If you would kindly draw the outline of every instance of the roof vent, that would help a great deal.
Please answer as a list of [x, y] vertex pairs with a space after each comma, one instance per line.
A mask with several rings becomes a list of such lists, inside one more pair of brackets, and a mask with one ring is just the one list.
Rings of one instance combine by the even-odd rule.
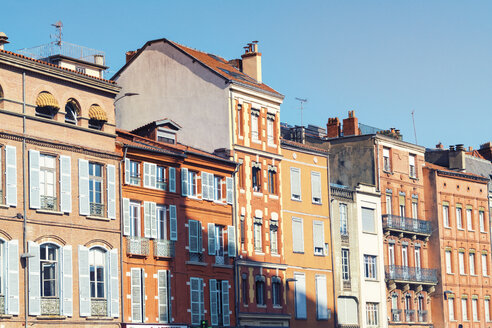
[[0, 50], [4, 50], [4, 44], [8, 44], [9, 43], [7, 35], [3, 32], [0, 32]]

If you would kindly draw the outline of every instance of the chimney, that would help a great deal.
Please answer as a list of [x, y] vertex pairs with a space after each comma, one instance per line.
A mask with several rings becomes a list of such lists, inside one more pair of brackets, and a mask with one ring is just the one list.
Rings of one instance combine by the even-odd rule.
[[133, 58], [137, 51], [127, 51], [126, 54], [126, 63], [127, 63]]
[[0, 32], [0, 50], [4, 50], [4, 44], [8, 44], [9, 43], [7, 35], [3, 32]]
[[245, 48], [245, 53], [241, 56], [242, 60], [242, 72], [255, 79], [258, 83], [262, 83], [261, 55], [258, 51], [258, 41], [254, 41], [248, 44]]
[[359, 135], [360, 133], [358, 126], [358, 120], [355, 116], [353, 110], [348, 112], [348, 118], [344, 119], [343, 122], [343, 136], [346, 136]]
[[490, 161], [492, 161], [492, 142], [488, 142], [481, 145], [478, 151], [484, 158]]
[[444, 147], [442, 143], [440, 141], [436, 146], [437, 149], [443, 149]]
[[336, 118], [330, 118], [328, 119], [327, 128], [327, 137], [330, 138], [337, 138], [340, 136], [341, 128], [340, 121], [338, 117], [334, 117]]
[[449, 155], [449, 168], [462, 171], [465, 170], [465, 149], [463, 144], [459, 144], [455, 146], [450, 146]]

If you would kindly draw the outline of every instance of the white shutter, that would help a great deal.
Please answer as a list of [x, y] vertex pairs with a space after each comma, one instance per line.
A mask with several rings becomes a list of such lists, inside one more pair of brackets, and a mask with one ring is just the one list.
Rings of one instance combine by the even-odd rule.
[[116, 169], [114, 165], [107, 164], [107, 204], [108, 208], [107, 211], [107, 215], [109, 219], [116, 219]]
[[228, 204], [232, 204], [234, 200], [233, 199], [233, 179], [230, 177], [226, 177], [226, 200]]
[[201, 253], [202, 253], [203, 246], [202, 235], [202, 230], [203, 232], [202, 226], [200, 221], [197, 221], [198, 231], [198, 243], [197, 248], [198, 246], [198, 252]]
[[151, 232], [151, 225], [150, 202], [144, 201], [144, 237], [149, 238], [150, 238]]
[[89, 262], [89, 249], [79, 244], [78, 249], [79, 283], [79, 309], [81, 317], [87, 317], [91, 315], [91, 302], [90, 285]]
[[28, 261], [29, 290], [29, 315], [41, 315], [41, 309], [40, 270], [40, 248], [38, 244], [29, 240], [28, 245], [28, 251], [31, 256]]
[[71, 183], [71, 158], [68, 156], [61, 155], [59, 159], [60, 165], [60, 209], [62, 212], [69, 213], [72, 211], [72, 206]]
[[169, 191], [172, 192], [176, 192], [176, 170], [174, 167], [170, 167], [169, 170]]
[[178, 236], [177, 227], [177, 216], [176, 207], [175, 205], [171, 205], [169, 206], [170, 218], [170, 240], [173, 241], [177, 241]]
[[[216, 243], [215, 237], [216, 239], [215, 232], [215, 224], [213, 223], [208, 223], [208, 254], [211, 255], [216, 255], [216, 251], [215, 247]], [[217, 238], [220, 238], [218, 235]]]
[[312, 200], [314, 203], [316, 198], [316, 202], [321, 202], [321, 197], [322, 193], [321, 188], [321, 176], [319, 172], [311, 172], [311, 180], [312, 196]]
[[228, 256], [231, 257], [235, 257], [236, 255], [236, 244], [235, 227], [233, 226], [228, 226]]
[[299, 319], [304, 319], [307, 317], [306, 314], [306, 297], [305, 282], [305, 278], [304, 274], [300, 274], [296, 273], [295, 272], [294, 277], [296, 279], [295, 286], [295, 302], [296, 318]]
[[313, 223], [313, 238], [314, 248], [320, 248], [324, 251], [324, 225], [322, 221], [318, 221], [314, 220]]
[[156, 211], [156, 203], [154, 202], [150, 202], [150, 216], [151, 228], [151, 232], [150, 237], [153, 238], [157, 238], [157, 227], [158, 225]]
[[127, 158], [125, 158], [125, 184], [130, 184], [130, 160]]
[[144, 162], [143, 165], [143, 186], [147, 188], [149, 188], [151, 187], [150, 178], [150, 169], [151, 163]]
[[182, 194], [183, 196], [187, 196], [188, 194], [188, 169], [186, 168], [182, 168], [181, 171], [181, 184]]
[[110, 252], [110, 280], [109, 282], [110, 286], [109, 291], [110, 289], [110, 302], [111, 316], [115, 318], [119, 317], [119, 291], [118, 256], [118, 249], [112, 249]]
[[16, 149], [14, 146], [5, 146], [6, 154], [6, 204], [10, 206], [17, 206], [17, 184]]
[[222, 304], [223, 322], [223, 326], [229, 326], [230, 324], [229, 295], [229, 285], [228, 281], [222, 281]]
[[200, 279], [191, 277], [190, 280], [190, 289], [191, 321], [191, 325], [199, 325], [201, 318], [201, 303], [200, 305], [201, 295], [200, 290], [203, 290], [203, 286]]
[[30, 149], [29, 152], [29, 182], [30, 186], [29, 191], [29, 200], [30, 208], [35, 209], [40, 209], [40, 155], [39, 151]]
[[168, 314], [168, 270], [158, 270], [158, 300], [159, 322], [162, 323], [168, 323], [170, 322]]
[[79, 211], [80, 215], [90, 215], [89, 192], [89, 162], [83, 159], [79, 159]]
[[126, 236], [130, 235], [130, 224], [131, 226], [130, 219], [130, 200], [127, 198], [123, 198], [123, 234]]
[[[208, 174], [208, 178], [209, 196], [209, 200], [213, 200], [212, 201], [215, 199], [214, 186], [214, 175], [212, 174]], [[220, 188], [221, 188], [220, 184], [219, 187]]]
[[209, 280], [210, 300], [210, 307], [211, 325], [214, 326], [218, 325], [218, 307], [217, 309], [218, 303], [217, 283], [216, 279], [211, 279]]
[[209, 173], [205, 172], [201, 172], [201, 177], [202, 195], [202, 199], [207, 200], [208, 200], [211, 198], [209, 194], [209, 187], [208, 182], [209, 184], [209, 179], [208, 177]]
[[301, 198], [300, 170], [297, 168], [291, 167], [290, 170], [291, 193], [291, 198], [294, 199], [300, 200]]
[[304, 252], [303, 233], [303, 223], [302, 219], [298, 218], [292, 218], [292, 227], [293, 247], [293, 251], [296, 252]]
[[152, 188], [156, 188], [157, 176], [157, 165], [152, 163], [151, 165], [150, 163], [150, 175], [149, 180], [151, 189]]
[[7, 260], [6, 262], [8, 267], [7, 270], [7, 293], [6, 297], [7, 309], [6, 313], [12, 315], [19, 315], [19, 249], [18, 240], [12, 240], [7, 243]]
[[61, 315], [72, 317], [73, 313], [73, 286], [72, 282], [73, 278], [72, 261], [72, 245], [68, 245], [61, 248], [62, 258], [62, 286], [61, 290], [62, 292], [62, 296], [60, 300], [62, 307]]
[[327, 289], [326, 276], [323, 275], [321, 276], [316, 275], [316, 292], [317, 314], [317, 318], [320, 319], [329, 319], [328, 314], [327, 293]]
[[142, 270], [139, 268], [131, 268], [131, 310], [132, 322], [142, 322]]
[[198, 247], [198, 221], [193, 220], [189, 220], [189, 225], [188, 223], [189, 231], [189, 249], [190, 253], [197, 253], [199, 252]]

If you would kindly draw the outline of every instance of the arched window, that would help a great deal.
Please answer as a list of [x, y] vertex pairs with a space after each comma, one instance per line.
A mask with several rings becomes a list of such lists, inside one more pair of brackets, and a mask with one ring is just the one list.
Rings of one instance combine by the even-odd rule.
[[41, 284], [41, 297], [54, 297], [58, 296], [59, 274], [59, 248], [56, 244], [47, 243], [40, 245], [40, 262]]
[[80, 114], [80, 107], [78, 103], [74, 98], [70, 98], [67, 102], [65, 106], [65, 122], [73, 124], [77, 124], [78, 117]]
[[106, 113], [99, 105], [95, 104], [94, 104], [90, 106], [89, 111], [89, 128], [97, 129], [98, 130], [102, 130], [104, 123], [107, 122], [107, 117]]
[[107, 255], [105, 250], [99, 247], [94, 248], [90, 249], [89, 254], [90, 283], [91, 294], [91, 298], [105, 299], [106, 296], [105, 289], [106, 264], [106, 259]]
[[281, 281], [280, 277], [276, 276], [275, 276], [273, 277], [272, 278], [272, 302], [274, 306], [280, 306], [281, 304]]
[[258, 275], [255, 277], [256, 283], [255, 281], [256, 293], [256, 301], [257, 305], [265, 305], [265, 277], [263, 276]]
[[57, 101], [51, 93], [44, 91], [37, 96], [36, 102], [36, 115], [39, 116], [52, 119], [56, 114], [60, 108]]
[[0, 109], [3, 109], [4, 97], [3, 89], [2, 88], [0, 84]]

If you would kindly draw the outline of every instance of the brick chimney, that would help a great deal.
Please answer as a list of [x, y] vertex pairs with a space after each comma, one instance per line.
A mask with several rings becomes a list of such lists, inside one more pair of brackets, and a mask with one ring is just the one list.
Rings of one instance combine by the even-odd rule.
[[492, 142], [488, 142], [481, 145], [478, 151], [484, 158], [490, 161], [492, 161]]
[[138, 51], [127, 51], [126, 54], [126, 63], [127, 63], [134, 57], [137, 52]]
[[242, 60], [242, 72], [255, 79], [258, 83], [262, 83], [262, 78], [261, 57], [261, 53], [258, 52], [258, 41], [254, 41], [243, 48], [245, 48], [245, 53], [241, 56]]
[[440, 141], [436, 146], [437, 149], [444, 149], [444, 147], [442, 143]]
[[334, 117], [336, 118], [328, 118], [327, 129], [327, 137], [330, 138], [337, 138], [340, 136], [341, 128], [340, 121], [338, 117]]
[[358, 120], [355, 116], [353, 110], [348, 112], [348, 118], [347, 118], [343, 120], [343, 136], [348, 136], [359, 135], [360, 133], [358, 126]]

